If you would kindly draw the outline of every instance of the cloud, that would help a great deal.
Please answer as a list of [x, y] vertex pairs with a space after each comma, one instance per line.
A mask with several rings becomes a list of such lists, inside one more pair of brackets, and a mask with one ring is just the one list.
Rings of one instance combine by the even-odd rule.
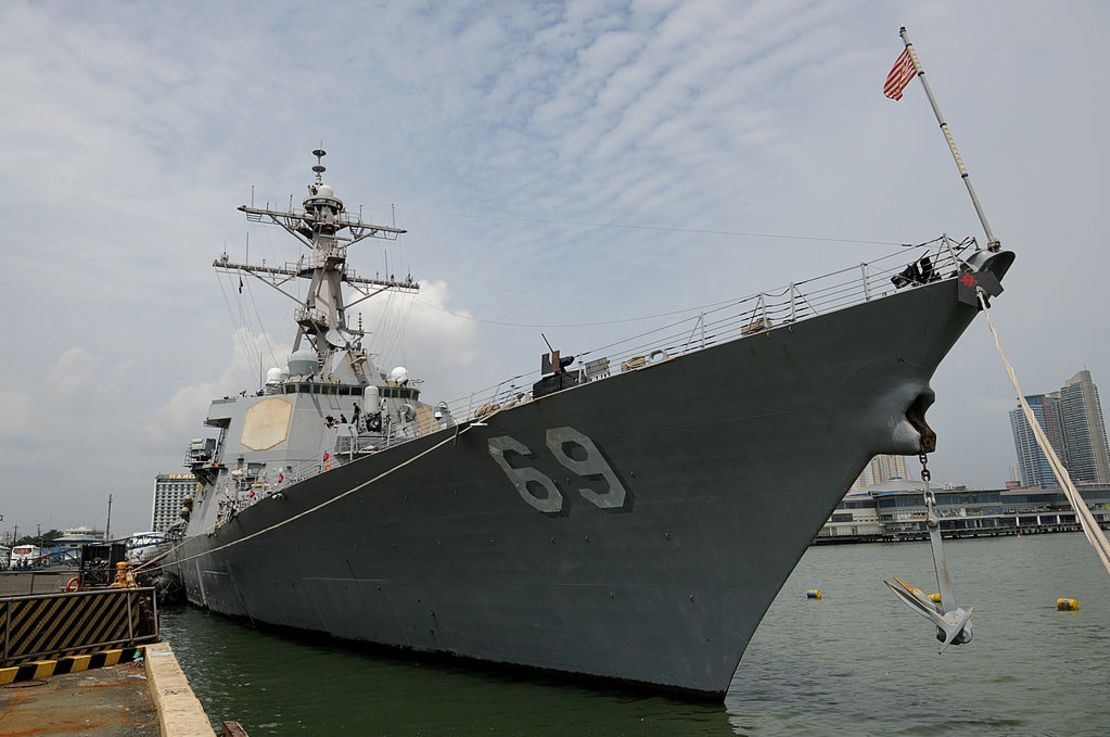
[[217, 377], [178, 388], [161, 407], [156, 419], [147, 425], [147, 433], [156, 444], [179, 444], [183, 448], [186, 441], [193, 436], [211, 434], [212, 430], [203, 426], [209, 404], [215, 399], [258, 389], [267, 369], [274, 366], [281, 367], [285, 365], [292, 346], [263, 333], [254, 333], [243, 326], [234, 330], [226, 337], [230, 339], [230, 351], [223, 368]]
[[15, 436], [26, 432], [34, 401], [33, 397], [25, 393], [8, 389], [0, 390], [0, 436]]
[[[477, 326], [469, 312], [452, 307], [449, 286], [445, 281], [423, 280], [418, 295], [395, 293], [368, 300], [353, 308], [366, 326], [378, 326], [365, 344], [381, 371], [388, 373], [393, 367], [402, 365], [409, 369], [409, 375], [426, 383], [425, 401], [446, 401], [472, 388], [463, 377], [470, 377], [472, 368], [477, 358]], [[348, 321], [353, 324], [358, 318], [348, 314]]]
[[[608, 223], [904, 241], [979, 230], [920, 89], [896, 104], [880, 96], [882, 80], [900, 49], [897, 26], [908, 24], [997, 231], [1020, 252], [995, 317], [1029, 392], [1057, 387], [1083, 363], [1110, 382], [1110, 333], [1106, 297], [1088, 281], [1108, 262], [1097, 220], [1110, 154], [1101, 126], [1108, 116], [1110, 67], [1100, 62], [1098, 32], [1108, 21], [1104, 3], [990, 7], [953, 1], [900, 7], [871, 2], [597, 3], [340, 4], [326, 19], [300, 2], [273, 3], [262, 26], [251, 8], [225, 4], [199, 14], [175, 5], [67, 7], [16, 0], [0, 4], [0, 25], [20, 29], [0, 46], [0, 91], [11, 103], [0, 118], [1, 154], [4, 233], [12, 243], [0, 297], [17, 357], [6, 364], [0, 456], [13, 487], [41, 484], [45, 465], [63, 503], [28, 496], [15, 501], [6, 521], [71, 525], [99, 520], [101, 500], [87, 488], [114, 489], [127, 526], [146, 527], [152, 475], [179, 467], [182, 444], [199, 431], [208, 400], [257, 385], [258, 359], [280, 363], [291, 339], [290, 301], [261, 287], [241, 296], [226, 280], [213, 284], [210, 260], [225, 249], [240, 253], [249, 228], [252, 258], [294, 262], [302, 250], [283, 234], [246, 224], [233, 207], [250, 199], [282, 206], [309, 181], [310, 150], [325, 142], [329, 180], [353, 210], [361, 203], [380, 220], [395, 208], [411, 232], [387, 252], [426, 285], [418, 298], [376, 298], [364, 304], [364, 322], [386, 370], [400, 363], [425, 380], [424, 397], [454, 398], [538, 365], [541, 331], [459, 319], [442, 310], [505, 323], [568, 324], [654, 313], [746, 294], [877, 257], [880, 247], [574, 225]], [[1014, 456], [1004, 409], [1005, 379], [981, 330], [975, 325], [933, 379], [939, 395], [929, 419], [942, 435], [937, 464], [949, 480], [986, 484], [1004, 479]], [[578, 353], [633, 332], [625, 326], [551, 329], [546, 334], [566, 353]], [[65, 441], [71, 462], [52, 465], [36, 454]], [[364, 274], [378, 252], [358, 246], [350, 262]], [[1003, 40], [1022, 54], [987, 53]]]
[[51, 395], [63, 398], [70, 398], [78, 391], [91, 385], [95, 380], [102, 362], [101, 357], [92, 355], [84, 346], [76, 346], [66, 350], [62, 353], [46, 376]]

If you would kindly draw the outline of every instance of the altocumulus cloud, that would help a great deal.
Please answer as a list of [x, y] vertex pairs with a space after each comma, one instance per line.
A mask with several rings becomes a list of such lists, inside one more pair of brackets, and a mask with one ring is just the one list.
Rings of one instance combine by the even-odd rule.
[[[11, 30], [0, 47], [0, 131], [6, 253], [0, 307], [11, 316], [0, 417], [6, 488], [51, 491], [3, 495], [5, 522], [65, 526], [99, 521], [106, 493], [115, 492], [123, 527], [146, 527], [152, 474], [179, 468], [182, 444], [199, 432], [209, 398], [255, 387], [261, 363], [282, 363], [290, 341], [289, 302], [258, 285], [245, 306], [229, 291], [231, 315], [207, 264], [225, 248], [241, 252], [246, 226], [232, 207], [250, 198], [283, 206], [307, 182], [307, 151], [325, 141], [331, 182], [349, 206], [388, 221], [392, 203], [409, 236], [388, 251], [390, 265], [423, 281], [421, 296], [364, 303], [366, 325], [386, 370], [400, 363], [425, 380], [425, 397], [450, 399], [536, 365], [540, 329], [516, 329], [458, 318], [443, 311], [517, 323], [585, 323], [726, 299], [878, 256], [883, 248], [572, 224], [629, 224], [902, 241], [977, 232], [977, 225], [919, 89], [897, 104], [881, 97], [881, 81], [899, 49], [897, 27], [909, 25], [998, 232], [1020, 252], [998, 319], [1029, 391], [1054, 387], [1083, 364], [1110, 382], [1106, 293], [1085, 286], [1086, 274], [1057, 276], [1062, 253], [1089, 273], [1105, 269], [1104, 236], [1089, 213], [1099, 212], [1110, 157], [1103, 132], [1110, 75], [1097, 34], [1110, 24], [1107, 4], [825, 3], [811, 1], [566, 3], [334, 4], [326, 15], [306, 3], [270, 3], [264, 24], [253, 7], [34, 3], [0, 3], [0, 25]], [[930, 419], [941, 435], [935, 473], [954, 482], [999, 483], [1012, 461], [1004, 380], [975, 325], [934, 379], [939, 398]], [[627, 326], [548, 330], [561, 349], [575, 354], [632, 331]], [[256, 228], [250, 255], [273, 263], [297, 259], [296, 243]], [[381, 253], [370, 249], [350, 255], [362, 274], [380, 267]]]

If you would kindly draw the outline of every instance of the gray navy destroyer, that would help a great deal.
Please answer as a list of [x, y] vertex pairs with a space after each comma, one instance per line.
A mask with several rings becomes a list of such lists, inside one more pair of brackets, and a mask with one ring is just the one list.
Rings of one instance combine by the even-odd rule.
[[[718, 304], [597, 353], [543, 356], [540, 372], [454, 402], [428, 402], [407, 369], [378, 367], [346, 313], [357, 303], [391, 291], [416, 292], [415, 280], [360, 277], [347, 263], [347, 249], [366, 238], [395, 239], [406, 231], [352, 215], [325, 180], [320, 150], [303, 208], [240, 207], [250, 221], [279, 225], [308, 249], [299, 261], [279, 267], [215, 260], [216, 269], [259, 278], [297, 300], [295, 344], [287, 366], [272, 368], [261, 391], [213, 400], [204, 423], [219, 436], [192, 442], [186, 463], [199, 480], [197, 494], [187, 499], [170, 559], [191, 602], [219, 613], [349, 640], [719, 696], [724, 693], [760, 620], [822, 524], [873, 455], [932, 452], [936, 439], [924, 416], [935, 397], [929, 383], [938, 365], [977, 314], [979, 289], [995, 295], [1014, 254], [944, 238], [778, 290]], [[303, 300], [286, 287], [307, 280]]]

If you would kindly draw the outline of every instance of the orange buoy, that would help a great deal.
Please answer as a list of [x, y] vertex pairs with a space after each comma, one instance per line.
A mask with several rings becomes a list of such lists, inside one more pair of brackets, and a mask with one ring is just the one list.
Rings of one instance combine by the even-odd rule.
[[65, 587], [65, 591], [70, 592], [77, 592], [80, 588], [80, 578], [77, 576], [72, 576], [68, 581]]

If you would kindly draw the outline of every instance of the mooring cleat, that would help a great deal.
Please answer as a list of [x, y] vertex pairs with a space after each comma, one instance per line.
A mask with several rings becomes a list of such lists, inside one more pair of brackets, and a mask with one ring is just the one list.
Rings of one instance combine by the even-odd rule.
[[884, 579], [884, 583], [902, 602], [928, 619], [937, 627], [937, 639], [941, 644], [938, 649], [938, 653], [942, 653], [950, 644], [961, 645], [971, 641], [972, 635], [970, 620], [975, 608], [964, 609], [958, 608], [948, 612], [943, 611], [939, 605], [935, 603], [919, 588], [896, 577], [893, 583]]

